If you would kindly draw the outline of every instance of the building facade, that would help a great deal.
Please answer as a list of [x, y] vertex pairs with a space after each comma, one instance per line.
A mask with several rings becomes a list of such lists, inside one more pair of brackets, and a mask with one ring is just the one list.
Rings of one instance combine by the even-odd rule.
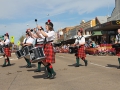
[[112, 12], [111, 17], [108, 18], [108, 21], [119, 20], [120, 20], [120, 0], [115, 0], [115, 7]]
[[91, 32], [90, 31], [86, 31], [86, 29], [91, 27], [95, 26], [95, 19], [85, 22], [83, 19], [80, 24], [81, 25], [78, 25], [73, 28], [68, 32], [68, 36], [70, 36], [66, 39], [71, 39], [76, 38], [77, 32], [81, 27], [83, 29], [83, 33], [84, 37], [85, 37], [91, 34]]

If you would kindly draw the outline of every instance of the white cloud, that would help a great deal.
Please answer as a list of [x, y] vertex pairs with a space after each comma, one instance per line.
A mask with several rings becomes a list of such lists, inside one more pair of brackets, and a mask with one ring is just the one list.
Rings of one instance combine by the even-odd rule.
[[[61, 14], [66, 13], [80, 13], [78, 14], [90, 13], [98, 9], [99, 8], [104, 7], [108, 7], [108, 2], [109, 4], [109, 6], [113, 6], [115, 2], [115, 0], [48, 0], [50, 1], [46, 0], [1, 0], [0, 5], [0, 20], [8, 20], [8, 19], [12, 21], [13, 20], [18, 20], [18, 21], [13, 22], [15, 23], [12, 22], [6, 25], [6, 28], [4, 24], [1, 24], [0, 26], [0, 30], [2, 30], [2, 33], [0, 33], [1, 34], [3, 34], [7, 32], [11, 35], [14, 35], [16, 39], [16, 43], [18, 39], [22, 34], [23, 34], [28, 27], [27, 28], [27, 24], [29, 24], [29, 27], [33, 28], [33, 27], [37, 26], [36, 25], [33, 19], [37, 18], [38, 20], [49, 17], [47, 15], [48, 13], [50, 17]], [[69, 23], [61, 22], [57, 20], [57, 21], [54, 22], [55, 30], [58, 30], [62, 25], [62, 29], [63, 28], [67, 26], [70, 26]], [[29, 22], [19, 22], [19, 20], [25, 19], [25, 18], [29, 18], [28, 21]], [[40, 25], [44, 26], [44, 21], [39, 22], [41, 23], [37, 23]], [[68, 18], [71, 19], [71, 20], [76, 17], [72, 17], [74, 18]], [[89, 16], [87, 19], [90, 18]], [[66, 17], [65, 21], [67, 19]], [[79, 20], [78, 20], [79, 22], [81, 21]]]
[[58, 13], [62, 13], [67, 11], [68, 12], [76, 12], [80, 14], [87, 13], [89, 13], [101, 7], [107, 7], [109, 2], [109, 5], [114, 5], [115, 1], [113, 0], [58, 0], [60, 1], [56, 0], [49, 0], [51, 1], [45, 0], [16, 0], [18, 1], [14, 0], [2, 0], [0, 3], [0, 9], [1, 13], [0, 15], [0, 19], [10, 19], [24, 17], [29, 16], [27, 17], [32, 17], [32, 15], [39, 16], [39, 17], [41, 16], [42, 17], [49, 13], [50, 15], [54, 15]]

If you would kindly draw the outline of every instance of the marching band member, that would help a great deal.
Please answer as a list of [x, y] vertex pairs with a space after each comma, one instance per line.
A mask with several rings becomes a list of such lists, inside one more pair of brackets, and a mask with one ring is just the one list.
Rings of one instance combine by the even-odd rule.
[[[21, 45], [22, 45], [22, 49], [23, 48], [26, 46], [28, 46], [33, 45], [34, 39], [30, 37], [30, 35], [28, 31], [26, 31], [26, 38], [24, 38], [24, 39]], [[27, 64], [26, 68], [31, 68], [32, 67], [31, 64], [30, 60], [24, 57], [25, 61], [26, 59]]]
[[[43, 38], [39, 38], [36, 34], [31, 33], [31, 32], [32, 31], [28, 30], [31, 36], [32, 37], [36, 39], [35, 43], [35, 47], [39, 47], [37, 46], [43, 47], [44, 41], [44, 37], [45, 39], [44, 35]], [[33, 71], [36, 72], [41, 72], [41, 66], [42, 62], [38, 62], [38, 66], [37, 70]], [[39, 33], [42, 37], [42, 33], [41, 35], [40, 30], [38, 30], [38, 35]], [[44, 30], [42, 27], [41, 30]], [[34, 29], [35, 29], [35, 28], [34, 27]]]
[[[116, 35], [116, 39], [115, 44], [119, 43], [120, 45], [120, 29], [118, 29], [118, 34]], [[119, 65], [118, 69], [120, 69], [120, 48], [117, 48], [116, 50], [118, 58]]]
[[[4, 64], [1, 66], [3, 67], [12, 65], [10, 64], [10, 60], [9, 57], [11, 57], [10, 47], [9, 46], [10, 42], [8, 33], [7, 32], [4, 36], [4, 41], [2, 41], [4, 48], [5, 55], [3, 56], [5, 57]], [[7, 66], [6, 63], [6, 62], [8, 62]]]
[[76, 58], [76, 67], [79, 67], [79, 63], [80, 57], [84, 62], [86, 67], [88, 63], [86, 59], [84, 58], [86, 57], [85, 50], [85, 39], [82, 35], [83, 32], [81, 28], [80, 31], [79, 29], [77, 33], [78, 35], [78, 36], [75, 41], [74, 45], [78, 47], [77, 49], [77, 53], [75, 54]]
[[[52, 63], [55, 63], [55, 55], [52, 42], [53, 42], [53, 41], [55, 37], [55, 33], [53, 29], [53, 24], [49, 19], [48, 22], [45, 23], [45, 25], [47, 32], [43, 32], [45, 31], [41, 30], [41, 26], [37, 26], [38, 30], [40, 30], [40, 33], [45, 37], [45, 41], [46, 41], [44, 44], [44, 51], [46, 58], [46, 59], [41, 62], [46, 66], [48, 74], [44, 79], [54, 79], [54, 78], [56, 74], [56, 73], [53, 68]], [[43, 38], [39, 35], [38, 34], [38, 33], [35, 31], [37, 35], [41, 38]]]

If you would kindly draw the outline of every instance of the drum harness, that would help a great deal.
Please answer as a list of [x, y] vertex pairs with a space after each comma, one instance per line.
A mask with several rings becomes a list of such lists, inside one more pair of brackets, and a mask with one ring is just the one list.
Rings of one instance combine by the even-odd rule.
[[[79, 39], [80, 40], [81, 40], [83, 36], [75, 38], [78, 40], [77, 44], [79, 44]], [[79, 46], [77, 46], [77, 49], [81, 47]]]

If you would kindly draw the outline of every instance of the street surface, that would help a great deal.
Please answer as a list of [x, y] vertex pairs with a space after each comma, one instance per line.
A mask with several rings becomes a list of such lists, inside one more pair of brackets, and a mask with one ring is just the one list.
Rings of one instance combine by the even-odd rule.
[[70, 54], [58, 53], [60, 54], [56, 54], [56, 62], [53, 66], [57, 74], [55, 79], [49, 80], [51, 79], [43, 79], [45, 76], [45, 69], [43, 65], [42, 66], [42, 71], [40, 72], [35, 73], [34, 70], [36, 70], [37, 66], [37, 63], [32, 63], [33, 68], [26, 68], [26, 63], [24, 59], [17, 59], [14, 53], [13, 55], [12, 53], [11, 62], [12, 65], [7, 67], [2, 67], [3, 62], [4, 62], [2, 57], [0, 57], [0, 90], [120, 90], [120, 71], [118, 68], [117, 70], [118, 64], [117, 56], [97, 56], [87, 55], [88, 65], [87, 67], [84, 66], [84, 62], [81, 60], [80, 59], [81, 66], [79, 67], [75, 67], [75, 62], [76, 62], [74, 54]]

